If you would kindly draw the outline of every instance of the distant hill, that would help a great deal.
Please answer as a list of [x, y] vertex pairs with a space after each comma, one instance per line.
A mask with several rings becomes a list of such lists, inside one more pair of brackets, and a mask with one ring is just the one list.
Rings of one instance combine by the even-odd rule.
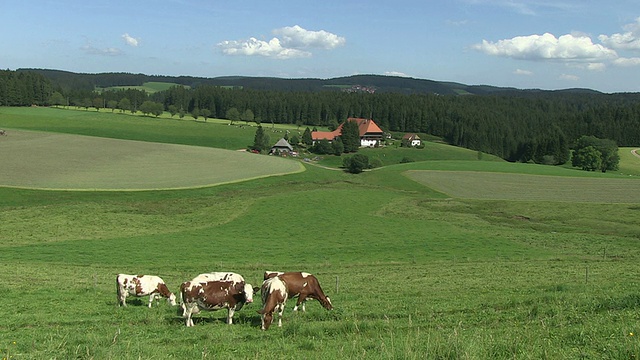
[[186, 76], [169, 76], [123, 73], [98, 73], [94, 74], [69, 72], [65, 71], [48, 69], [20, 69], [16, 71], [29, 71], [39, 73], [47, 77], [63, 88], [70, 88], [91, 90], [97, 87], [102, 88], [117, 86], [141, 86], [150, 82], [170, 83], [193, 87], [204, 84], [218, 86], [255, 89], [262, 90], [315, 92], [320, 91], [335, 91], [389, 93], [416, 94], [463, 95], [518, 94], [522, 95], [531, 94], [563, 92], [578, 93], [600, 93], [589, 89], [570, 89], [555, 91], [551, 91], [535, 89], [519, 89], [508, 87], [499, 87], [487, 85], [468, 85], [452, 82], [446, 82], [406, 77], [375, 75], [357, 75], [325, 79], [303, 78], [293, 79], [266, 77], [227, 76], [210, 78]]

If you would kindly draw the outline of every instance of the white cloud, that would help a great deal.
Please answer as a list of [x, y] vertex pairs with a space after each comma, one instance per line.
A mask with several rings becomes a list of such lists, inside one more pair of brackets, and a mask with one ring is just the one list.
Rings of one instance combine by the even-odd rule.
[[384, 72], [384, 75], [389, 76], [404, 77], [408, 77], [410, 76], [402, 72], [394, 71], [386, 71], [388, 72]]
[[638, 57], [630, 58], [626, 58], [620, 57], [622, 58], [615, 59], [612, 64], [623, 67], [640, 66], [640, 58]]
[[278, 38], [274, 38], [267, 42], [252, 37], [247, 40], [241, 41], [224, 41], [218, 44], [218, 45], [226, 55], [241, 55], [252, 56], [256, 55], [281, 59], [307, 57], [311, 56], [311, 53], [295, 49], [284, 48]]
[[578, 76], [569, 74], [561, 74], [559, 78], [562, 80], [574, 81], [578, 81], [580, 79]]
[[617, 33], [610, 36], [605, 35], [601, 35], [598, 37], [601, 42], [606, 45], [610, 47], [615, 49], [632, 50], [640, 51], [640, 17], [637, 17], [636, 22], [624, 26], [623, 29], [627, 31], [623, 33]]
[[307, 50], [312, 48], [331, 49], [344, 45], [346, 41], [344, 38], [323, 30], [317, 31], [309, 31], [297, 25], [291, 27], [286, 27], [274, 30], [274, 34], [281, 37], [275, 37], [268, 41], [260, 40], [254, 37], [242, 41], [227, 40], [217, 44], [224, 54], [229, 55], [261, 56], [281, 59], [300, 58], [313, 56], [311, 52]]
[[311, 31], [304, 29], [297, 25], [290, 27], [284, 27], [273, 31], [274, 34], [280, 36], [282, 45], [289, 48], [315, 48], [332, 49], [344, 45], [346, 41], [344, 37], [340, 37], [336, 35], [323, 30], [317, 31]]
[[533, 75], [533, 72], [528, 70], [518, 69], [516, 69], [513, 73], [516, 75], [522, 75], [529, 76]]
[[137, 47], [139, 44], [139, 39], [136, 38], [131, 36], [127, 33], [126, 33], [122, 35], [122, 37], [127, 45], [134, 47]]
[[617, 58], [617, 53], [613, 50], [609, 49], [599, 44], [594, 44], [588, 36], [567, 34], [557, 38], [552, 34], [546, 33], [542, 35], [519, 36], [509, 39], [500, 40], [496, 42], [490, 42], [483, 39], [482, 43], [473, 45], [472, 48], [490, 55], [514, 58], [514, 59], [533, 60], [585, 61], [591, 61]]
[[88, 44], [81, 47], [81, 49], [86, 53], [91, 55], [112, 56], [117, 56], [122, 55], [122, 51], [120, 49], [111, 47], [102, 49], [94, 47], [94, 46]]

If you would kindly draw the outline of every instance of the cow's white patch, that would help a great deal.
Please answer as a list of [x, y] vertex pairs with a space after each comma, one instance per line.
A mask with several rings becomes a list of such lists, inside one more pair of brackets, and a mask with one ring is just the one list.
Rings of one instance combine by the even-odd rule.
[[311, 275], [310, 273], [302, 272], [301, 274], [303, 278], [305, 278], [309, 276], [311, 276]]

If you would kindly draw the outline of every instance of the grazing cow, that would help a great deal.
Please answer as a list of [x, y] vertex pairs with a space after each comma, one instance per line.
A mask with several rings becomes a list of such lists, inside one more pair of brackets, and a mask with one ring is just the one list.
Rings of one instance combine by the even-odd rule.
[[305, 301], [309, 298], [318, 300], [327, 310], [333, 309], [330, 299], [323, 292], [317, 279], [314, 275], [304, 272], [287, 272], [265, 271], [264, 276], [264, 280], [275, 277], [279, 277], [286, 285], [289, 298], [299, 297], [293, 311], [297, 311], [301, 303], [302, 305], [302, 311], [305, 312]]
[[200, 274], [190, 281], [182, 283], [180, 288], [181, 304], [179, 311], [181, 311], [181, 315], [186, 318], [186, 326], [194, 326], [192, 315], [198, 313], [202, 310], [213, 311], [225, 308], [228, 308], [227, 324], [232, 324], [232, 320], [234, 313], [242, 308], [245, 303], [252, 303], [255, 289], [249, 284], [248, 285], [240, 274], [217, 272], [213, 273]]
[[282, 316], [288, 296], [286, 285], [278, 276], [275, 277], [269, 278], [264, 281], [261, 288], [261, 293], [263, 308], [257, 312], [261, 315], [261, 330], [267, 330], [273, 322], [273, 312], [278, 311], [278, 326], [282, 327]]
[[148, 307], [151, 308], [154, 300], [160, 297], [165, 297], [172, 306], [176, 305], [176, 296], [169, 291], [164, 281], [159, 276], [145, 275], [136, 275], [118, 274], [116, 278], [118, 305], [127, 307], [126, 298], [129, 295], [139, 297], [149, 295], [149, 302]]

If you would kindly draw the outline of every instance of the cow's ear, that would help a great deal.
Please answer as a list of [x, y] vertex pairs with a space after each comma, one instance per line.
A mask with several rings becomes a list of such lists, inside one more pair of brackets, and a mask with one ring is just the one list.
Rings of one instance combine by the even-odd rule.
[[254, 293], [258, 293], [261, 289], [260, 287], [254, 287], [253, 289]]

